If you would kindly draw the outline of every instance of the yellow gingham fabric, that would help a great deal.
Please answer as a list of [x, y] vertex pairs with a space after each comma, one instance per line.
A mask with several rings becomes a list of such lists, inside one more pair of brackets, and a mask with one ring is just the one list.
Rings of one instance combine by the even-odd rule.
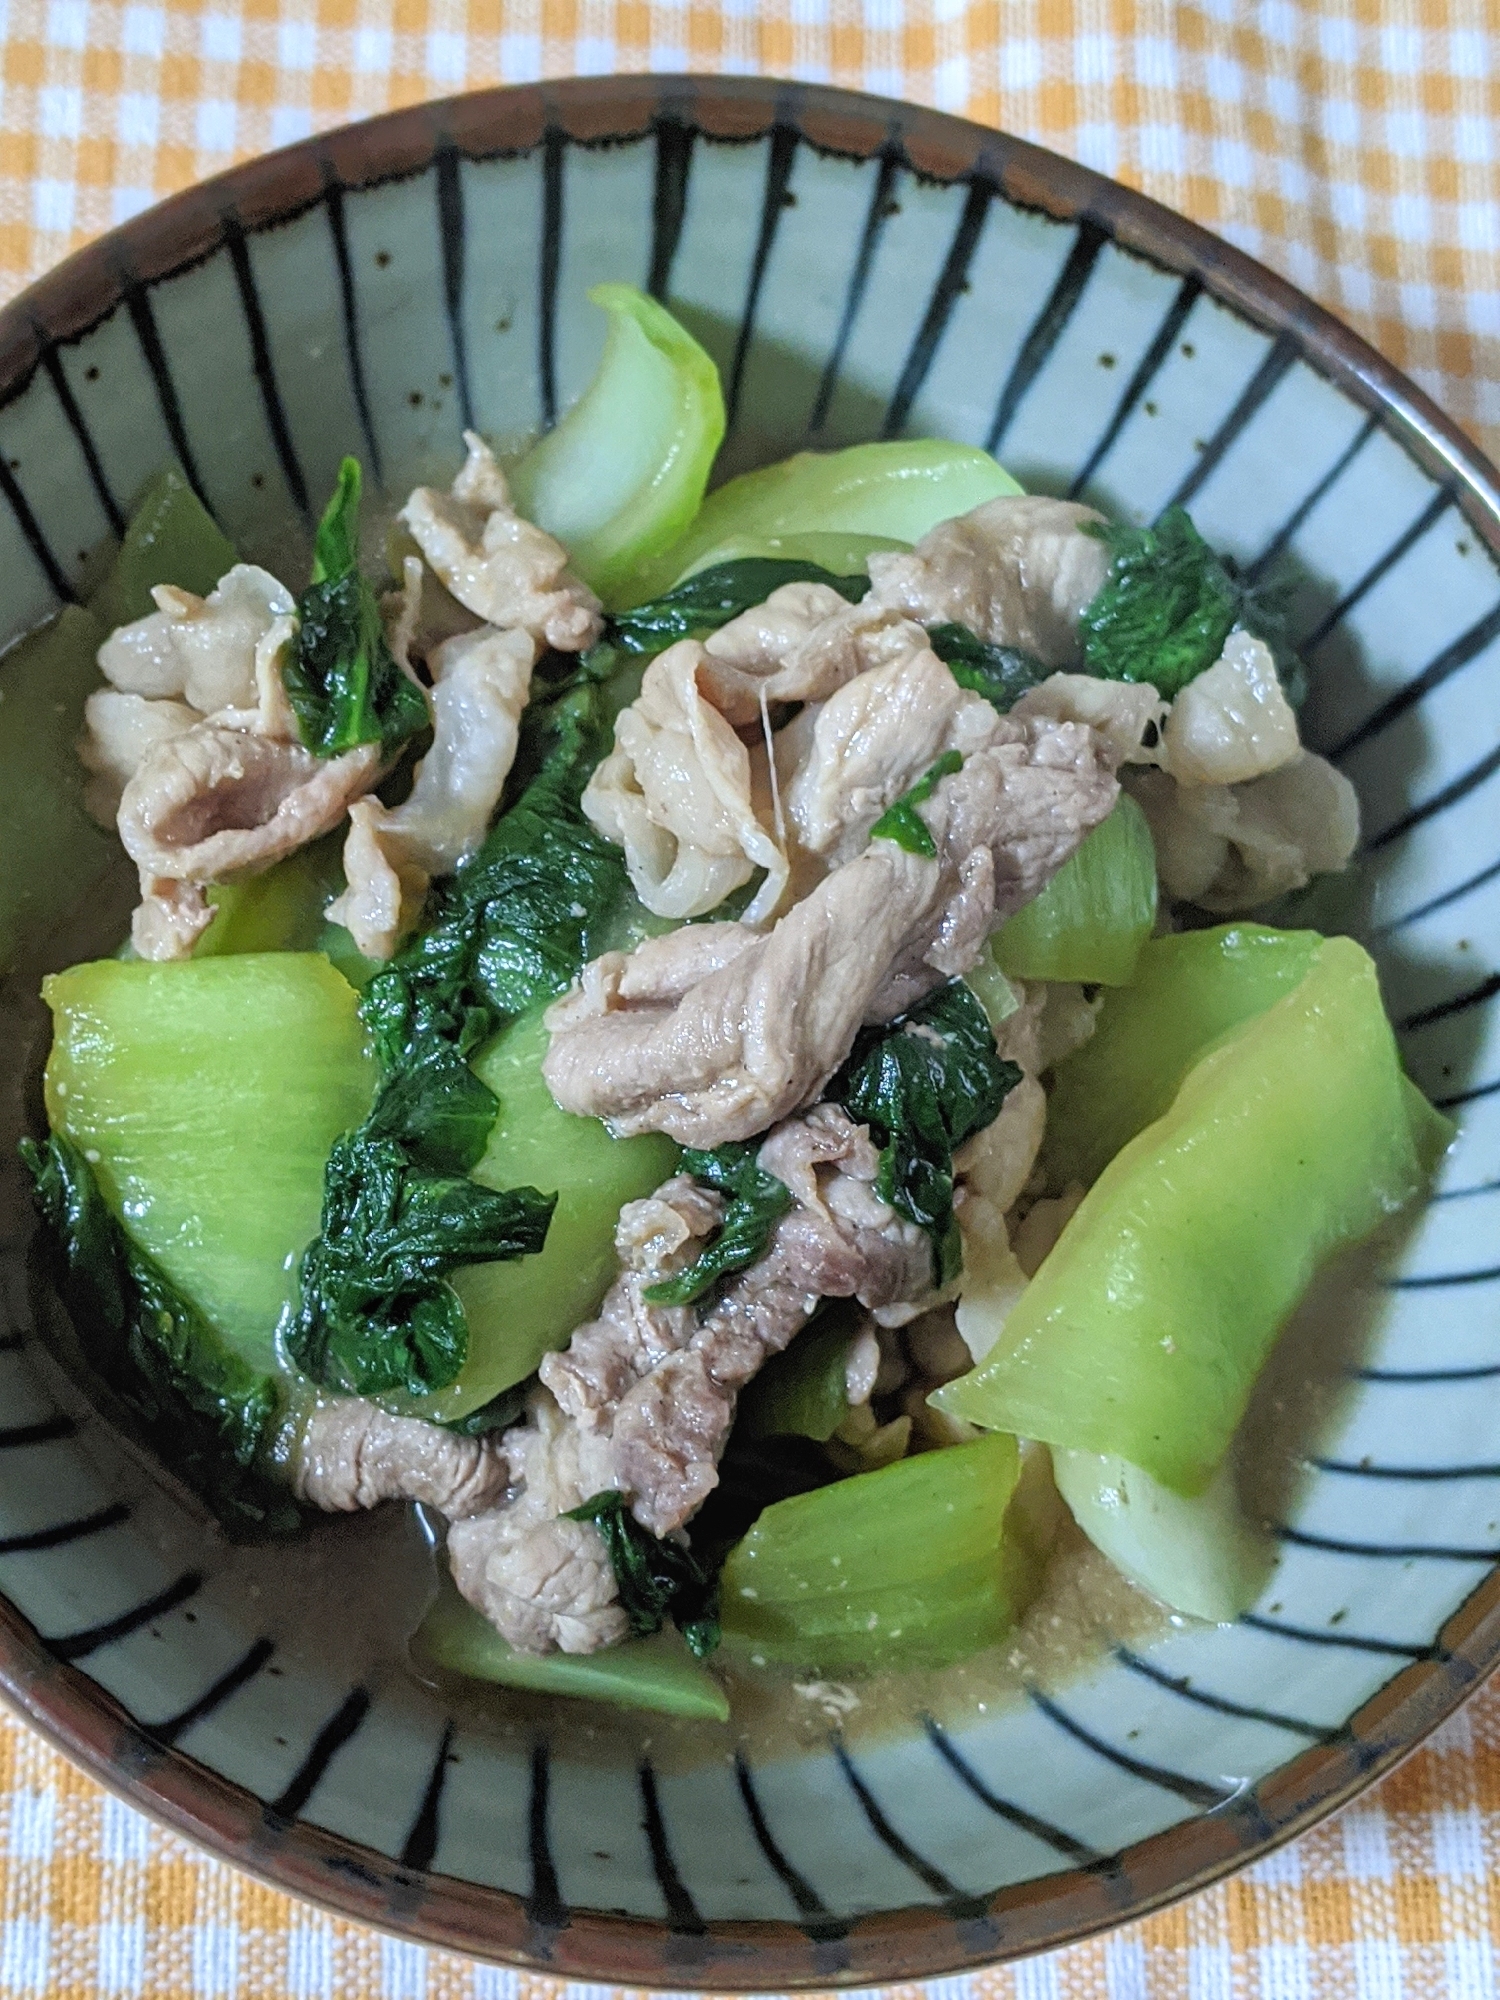
[[[616, 70], [768, 72], [914, 98], [1028, 135], [1152, 193], [1261, 257], [1355, 324], [1490, 448], [1500, 452], [1500, 0], [1205, 0], [717, 0], [80, 0], [0, 0], [0, 295], [8, 296], [79, 243], [195, 178], [319, 128], [469, 86]], [[1280, 1855], [1164, 1916], [1020, 1967], [942, 1984], [944, 2000], [1495, 2000], [1500, 1953], [1500, 1686], [1493, 1686], [1381, 1788]], [[399, 1944], [292, 1903], [188, 1848], [104, 1795], [17, 1723], [0, 1717], [0, 1996], [389, 1996], [389, 2000], [562, 2000], [562, 1988]]]

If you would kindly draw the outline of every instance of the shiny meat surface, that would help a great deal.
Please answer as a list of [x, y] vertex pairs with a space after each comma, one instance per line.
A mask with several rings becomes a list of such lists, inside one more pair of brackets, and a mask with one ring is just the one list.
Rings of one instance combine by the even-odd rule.
[[639, 696], [616, 719], [614, 747], [593, 772], [581, 800], [583, 812], [603, 834], [623, 847], [632, 886], [648, 911], [678, 920], [707, 914], [761, 869], [766, 876], [746, 913], [746, 921], [757, 925], [775, 910], [788, 877], [788, 863], [775, 837], [763, 746], [750, 751], [708, 696], [707, 655], [699, 642], [684, 639], [648, 664]]
[[1151, 684], [1105, 680], [1088, 675], [1059, 672], [1020, 696], [1009, 712], [1018, 719], [1044, 718], [1085, 723], [1097, 730], [1107, 743], [1117, 763], [1159, 763], [1162, 730], [1170, 708]]
[[1104, 582], [1110, 559], [1106, 543], [1082, 529], [1103, 519], [1094, 510], [1075, 503], [1035, 495], [996, 499], [930, 530], [910, 553], [877, 553], [868, 558], [873, 601], [886, 609], [926, 624], [960, 623], [982, 639], [1023, 649], [1053, 667], [1075, 666], [1081, 658], [1078, 625], [1082, 613]]
[[362, 1398], [346, 1398], [319, 1404], [307, 1418], [298, 1442], [291, 1483], [298, 1497], [323, 1510], [352, 1512], [398, 1498], [421, 1501], [456, 1520], [492, 1507], [505, 1495], [509, 1476], [506, 1458], [489, 1439], [469, 1439], [426, 1421], [392, 1415]]
[[447, 1546], [451, 1573], [458, 1589], [516, 1649], [529, 1652], [589, 1653], [621, 1641], [629, 1630], [604, 1542], [592, 1524], [559, 1517], [609, 1486], [607, 1442], [591, 1438], [566, 1420], [546, 1390], [537, 1392], [526, 1424], [506, 1434], [504, 1445], [515, 1495], [508, 1503], [451, 1525]]
[[371, 795], [350, 808], [351, 830], [343, 852], [347, 891], [328, 908], [330, 920], [346, 925], [363, 956], [387, 959], [417, 919], [431, 878], [451, 872], [481, 845], [516, 755], [521, 715], [529, 695], [537, 645], [528, 633], [484, 627], [446, 640], [428, 654], [434, 736], [431, 747], [417, 767], [410, 795], [399, 807], [388, 808]]
[[689, 1260], [718, 1221], [717, 1200], [680, 1176], [621, 1214], [622, 1271], [596, 1319], [577, 1329], [566, 1351], [543, 1361], [543, 1384], [525, 1421], [502, 1441], [515, 1491], [504, 1504], [451, 1530], [448, 1546], [456, 1584], [512, 1644], [527, 1650], [592, 1651], [624, 1635], [604, 1545], [591, 1525], [556, 1518], [601, 1491], [622, 1491], [641, 1525], [660, 1538], [682, 1529], [717, 1483], [717, 1462], [732, 1425], [738, 1391], [807, 1324], [822, 1296], [855, 1297], [872, 1309], [921, 1298], [932, 1289], [931, 1240], [878, 1199], [872, 1187], [879, 1159], [866, 1131], [834, 1106], [820, 1106], [774, 1131], [759, 1151], [760, 1163], [790, 1187], [796, 1205], [777, 1223], [764, 1257], [728, 1283], [701, 1322], [695, 1308], [652, 1308], [643, 1290]]
[[204, 716], [229, 707], [249, 707], [256, 701], [256, 648], [275, 622], [296, 612], [292, 596], [276, 578], [257, 566], [240, 564], [231, 568], [206, 598], [168, 584], [152, 591], [157, 610], [114, 631], [99, 649], [99, 666], [112, 687], [149, 698], [180, 698]]
[[779, 586], [764, 602], [725, 624], [705, 641], [704, 689], [718, 711], [736, 728], [756, 723], [765, 704], [823, 701], [856, 676], [926, 645], [925, 633], [911, 619], [870, 597], [853, 606], [828, 585], [805, 581]]
[[150, 958], [180, 956], [180, 950], [165, 947], [181, 933], [163, 933], [149, 904], [162, 896], [161, 883], [181, 884], [197, 890], [234, 874], [261, 870], [337, 826], [351, 803], [374, 783], [380, 768], [379, 744], [364, 745], [332, 760], [320, 760], [301, 747], [215, 718], [157, 744], [125, 787], [117, 819], [121, 841], [141, 872], [143, 900], [131, 930], [137, 949]]
[[843, 862], [863, 847], [876, 818], [919, 779], [940, 755], [955, 750], [965, 756], [995, 739], [1001, 732], [1001, 720], [988, 700], [960, 689], [948, 668], [925, 645], [848, 682], [815, 713], [810, 740], [786, 791], [786, 811], [804, 849]]
[[[631, 956], [607, 953], [548, 1015], [551, 1039], [543, 1074], [557, 1102], [568, 1111], [605, 1118], [620, 1135], [655, 1130], [701, 1148], [753, 1136], [813, 1099], [847, 1053], [860, 1024], [892, 1018], [975, 961], [989, 929], [1036, 894], [1112, 806], [1118, 791], [1107, 754], [1096, 733], [1080, 725], [1000, 719], [993, 740], [970, 756], [919, 809], [937, 848], [932, 860], [880, 839], [832, 873], [760, 938], [740, 926], [704, 926], [708, 939], [685, 932], [650, 941], [650, 979], [633, 979]], [[707, 953], [723, 959], [716, 969], [696, 974]]]
[[431, 487], [416, 487], [400, 514], [431, 568], [459, 604], [494, 627], [528, 632], [537, 642], [564, 651], [581, 651], [595, 642], [602, 628], [601, 607], [593, 592], [567, 571], [567, 553], [560, 543], [515, 512], [504, 475], [486, 443], [473, 432], [464, 433], [468, 456], [447, 495]]

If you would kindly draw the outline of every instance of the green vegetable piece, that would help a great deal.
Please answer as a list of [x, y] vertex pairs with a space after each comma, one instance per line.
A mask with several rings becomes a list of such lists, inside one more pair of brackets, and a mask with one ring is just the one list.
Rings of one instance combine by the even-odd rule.
[[1323, 939], [1314, 931], [1282, 931], [1244, 922], [1149, 940], [1139, 953], [1133, 983], [1104, 997], [1092, 1038], [1059, 1066], [1050, 1098], [1043, 1161], [1050, 1185], [1057, 1191], [1074, 1181], [1089, 1186], [1129, 1140], [1168, 1110], [1187, 1071], [1211, 1045], [1295, 989], [1314, 961]]
[[238, 559], [236, 549], [223, 534], [178, 467], [170, 463], [152, 477], [136, 500], [112, 567], [90, 600], [89, 610], [106, 631], [151, 613], [156, 608], [150, 591], [156, 586], [169, 583], [205, 596]]
[[555, 1104], [540, 1073], [548, 1041], [540, 1007], [500, 1032], [475, 1060], [474, 1070], [499, 1103], [484, 1156], [473, 1170], [476, 1180], [494, 1189], [527, 1182], [558, 1193], [545, 1244], [536, 1254], [514, 1261], [461, 1268], [450, 1278], [468, 1317], [469, 1351], [462, 1371], [450, 1388], [401, 1407], [435, 1421], [456, 1422], [531, 1375], [546, 1352], [564, 1346], [576, 1326], [594, 1314], [619, 1270], [613, 1236], [621, 1205], [647, 1195], [675, 1171], [679, 1149], [659, 1134], [615, 1140], [600, 1121], [564, 1112]]
[[523, 514], [565, 543], [574, 570], [611, 603], [639, 568], [679, 539], [697, 513], [725, 427], [725, 411], [716, 368], [707, 353], [663, 307], [630, 285], [602, 282], [586, 295], [610, 316], [603, 355], [590, 387], [556, 427], [537, 442], [509, 475], [516, 503]]
[[932, 651], [947, 664], [959, 686], [987, 698], [999, 713], [1006, 714], [1020, 696], [1047, 679], [1056, 671], [1025, 650], [982, 641], [966, 627], [955, 623], [941, 623], [929, 628], [928, 637]]
[[[428, 904], [433, 923], [367, 983], [361, 1005], [386, 1077], [367, 1125], [329, 1159], [322, 1234], [302, 1259], [308, 1305], [296, 1338], [296, 1358], [316, 1379], [345, 1384], [357, 1379], [438, 1422], [456, 1422], [526, 1375], [601, 1298], [615, 1267], [592, 1289], [612, 1239], [616, 1204], [600, 1237], [601, 1215], [580, 1201], [568, 1202], [569, 1221], [540, 1280], [545, 1201], [530, 1184], [506, 1190], [511, 1171], [497, 1182], [491, 1146], [498, 1095], [467, 1060], [504, 1022], [565, 988], [620, 916], [627, 894], [623, 855], [584, 821], [577, 800], [609, 734], [614, 650], [602, 646], [542, 684], [523, 722], [519, 764], [534, 774], [474, 857]], [[367, 1341], [358, 1330], [385, 1280], [340, 1240], [350, 1214], [368, 1215], [367, 1242], [398, 1259], [410, 1201], [439, 1202], [423, 1175], [448, 1180], [439, 1204], [445, 1217], [463, 1208], [467, 1255], [443, 1258], [441, 1269], [407, 1271]], [[528, 1059], [537, 1133], [555, 1141], [559, 1127], [585, 1127], [553, 1107], [538, 1074], [545, 1033]], [[520, 1254], [527, 1276], [507, 1284], [494, 1263]], [[537, 1185], [558, 1186], [549, 1153], [538, 1160]], [[582, 1297], [587, 1303], [559, 1328], [558, 1318]], [[468, 1317], [471, 1300], [481, 1321], [477, 1340]], [[513, 1166], [514, 1143], [501, 1148], [505, 1169]], [[671, 1165], [626, 1197], [647, 1192]], [[473, 1166], [475, 1180], [451, 1184]]]
[[957, 772], [962, 766], [962, 754], [952, 750], [939, 757], [905, 794], [893, 802], [872, 826], [870, 837], [889, 839], [905, 850], [925, 858], [936, 858], [936, 847], [930, 831], [914, 808], [929, 799], [942, 779]]
[[1253, 1528], [1238, 1500], [1231, 1460], [1224, 1461], [1203, 1493], [1189, 1498], [1167, 1490], [1140, 1469], [1120, 1459], [1058, 1449], [1051, 1455], [1056, 1486], [1081, 1529], [1124, 1575], [1174, 1611], [1215, 1623], [1230, 1623], [1254, 1602], [1272, 1567], [1273, 1549], [1268, 1539]]
[[894, 537], [847, 532], [808, 530], [786, 535], [758, 534], [731, 535], [722, 545], [699, 552], [682, 575], [667, 579], [674, 587], [711, 569], [753, 559], [789, 564], [803, 564], [822, 573], [837, 587], [840, 579], [867, 578], [869, 556], [876, 553], [907, 551], [911, 545]]
[[706, 1658], [719, 1644], [717, 1589], [715, 1578], [698, 1563], [690, 1548], [677, 1541], [658, 1539], [636, 1521], [623, 1494], [616, 1490], [599, 1493], [568, 1513], [566, 1518], [593, 1524], [604, 1541], [632, 1636], [639, 1638], [655, 1635], [670, 1615], [696, 1658]]
[[1109, 817], [1094, 829], [1036, 898], [1013, 914], [991, 938], [991, 953], [996, 966], [1009, 977], [1123, 986], [1131, 981], [1141, 952], [1155, 925], [1158, 893], [1154, 843], [1143, 812], [1133, 799], [1122, 793]]
[[10, 860], [0, 871], [0, 972], [6, 969], [44, 937], [70, 908], [87, 905], [111, 869], [124, 866], [116, 840], [97, 825], [82, 805], [87, 777], [75, 752], [87, 697], [101, 684], [95, 656], [106, 632], [87, 612], [69, 605], [55, 619], [10, 647], [0, 659], [0, 849]]
[[336, 1141], [326, 1167], [320, 1231], [300, 1262], [298, 1307], [284, 1335], [288, 1355], [319, 1384], [366, 1396], [399, 1391], [418, 1397], [448, 1386], [460, 1374], [469, 1350], [468, 1322], [462, 1300], [444, 1280], [457, 1266], [533, 1255], [542, 1248], [556, 1198], [527, 1185], [495, 1191], [461, 1174], [417, 1170], [399, 1139], [379, 1136], [378, 1114], [364, 1129]]
[[813, 1670], [888, 1669], [945, 1664], [1000, 1640], [1014, 1623], [1034, 1586], [1033, 1563], [1005, 1527], [1006, 1510], [1019, 1478], [1019, 1455], [1014, 1439], [998, 1435], [922, 1455], [769, 1506], [727, 1560], [720, 1578], [724, 1640], [764, 1656]]
[[722, 1722], [729, 1719], [729, 1701], [723, 1688], [689, 1653], [675, 1633], [635, 1640], [588, 1655], [518, 1653], [447, 1581], [413, 1639], [412, 1653], [419, 1672], [433, 1669], [550, 1696], [564, 1695], [619, 1707]]
[[1150, 683], [1169, 701], [1216, 660], [1236, 622], [1278, 644], [1250, 594], [1201, 537], [1184, 509], [1172, 506], [1152, 528], [1107, 524], [1093, 530], [1109, 543], [1113, 559], [1104, 584], [1084, 612], [1080, 625], [1086, 671], [1103, 678]]
[[735, 554], [769, 552], [766, 543], [796, 538], [800, 546], [785, 549], [786, 554], [803, 554], [800, 539], [808, 534], [877, 537], [910, 545], [941, 521], [966, 512], [992, 499], [1022, 490], [987, 452], [935, 439], [864, 444], [827, 454], [805, 452], [729, 481], [706, 499], [685, 535], [656, 562], [642, 566], [624, 602], [640, 603], [707, 563], [723, 561]]
[[608, 690], [582, 666], [576, 679], [548, 700], [535, 697], [523, 721], [521, 753], [535, 774], [492, 828], [476, 855], [429, 902], [430, 923], [367, 986], [361, 1009], [388, 1072], [418, 1061], [437, 1043], [470, 1055], [507, 1020], [564, 991], [597, 949], [629, 890], [622, 850], [585, 821], [578, 803], [589, 775], [609, 744], [613, 724]]
[[1301, 983], [1206, 1054], [1189, 1071], [1165, 1115], [1139, 1133], [1106, 1168], [1007, 1318], [995, 1348], [974, 1371], [936, 1391], [931, 1401], [953, 1415], [1070, 1449], [1121, 1456], [1176, 1493], [1201, 1493], [1222, 1458], [1282, 1324], [1327, 1256], [1362, 1239], [1421, 1190], [1427, 1171], [1372, 961], [1351, 939], [1324, 940]]
[[756, 1165], [757, 1145], [731, 1141], [711, 1151], [684, 1149], [681, 1169], [730, 1198], [722, 1222], [710, 1244], [690, 1265], [674, 1276], [645, 1289], [643, 1296], [649, 1303], [681, 1307], [697, 1299], [725, 1277], [751, 1265], [763, 1254], [776, 1221], [792, 1207], [792, 1195], [780, 1180]]
[[321, 946], [326, 931], [344, 928], [325, 924], [324, 911], [345, 885], [340, 862], [342, 830], [291, 855], [260, 874], [211, 886], [207, 893], [216, 915], [193, 948], [196, 959], [273, 951], [311, 951]]
[[867, 575], [835, 575], [813, 563], [786, 559], [744, 558], [703, 568], [656, 599], [616, 615], [610, 622], [610, 632], [616, 644], [629, 653], [654, 654], [684, 638], [716, 630], [741, 613], [764, 602], [772, 591], [789, 583], [812, 581], [828, 585], [853, 604], [869, 589]]
[[962, 981], [955, 979], [887, 1028], [863, 1030], [844, 1067], [827, 1086], [826, 1095], [871, 1128], [882, 1149], [875, 1190], [900, 1213], [927, 1230], [933, 1239], [936, 1283], [945, 1283], [961, 1268], [961, 1247], [953, 1210], [953, 1152], [965, 1139], [994, 1121], [1008, 1092], [1022, 1079], [1018, 1066], [997, 1056], [995, 1039], [978, 996]]
[[362, 1119], [376, 1083], [350, 987], [320, 956], [275, 952], [168, 963], [108, 960], [78, 965], [45, 981], [42, 993], [54, 1016], [54, 1041], [46, 1072], [46, 1103], [52, 1129], [84, 1153], [114, 1214], [127, 1218], [131, 1237], [236, 1352], [258, 1370], [273, 1366], [275, 1324], [292, 1295], [291, 1266], [317, 1225], [325, 1160], [335, 1139]]
[[282, 676], [304, 746], [319, 757], [332, 758], [363, 744], [378, 743], [387, 758], [431, 722], [426, 701], [418, 685], [400, 669], [390, 651], [374, 590], [358, 568], [359, 515], [362, 481], [359, 461], [347, 456], [341, 464], [338, 482], [317, 530], [311, 583], [299, 601], [299, 633], [282, 655]]
[[111, 1212], [84, 1155], [65, 1138], [53, 1136], [43, 1147], [24, 1139], [20, 1150], [33, 1179], [37, 1208], [58, 1242], [64, 1267], [62, 1288], [86, 1355], [140, 1421], [149, 1442], [234, 1533], [284, 1531], [297, 1526], [297, 1510], [256, 1465], [278, 1415], [275, 1383], [228, 1349], [194, 1306], [175, 1289], [156, 1262], [135, 1246]]
[[993, 959], [993, 933], [978, 960], [963, 977], [964, 984], [974, 992], [983, 1008], [992, 1031], [997, 1034], [1003, 1022], [1019, 1010], [1022, 1000]]
[[831, 1312], [806, 1327], [781, 1354], [772, 1355], [740, 1395], [736, 1419], [736, 1434], [750, 1444], [772, 1437], [798, 1436], [821, 1442], [829, 1439], [848, 1414], [847, 1365], [852, 1329], [847, 1315]]

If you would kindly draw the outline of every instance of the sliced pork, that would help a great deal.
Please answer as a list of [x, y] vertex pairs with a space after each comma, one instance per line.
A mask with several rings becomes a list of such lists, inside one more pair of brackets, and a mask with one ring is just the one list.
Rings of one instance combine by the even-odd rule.
[[455, 1520], [492, 1508], [504, 1497], [509, 1481], [508, 1461], [491, 1440], [468, 1438], [423, 1420], [393, 1415], [360, 1398], [343, 1398], [319, 1404], [308, 1416], [298, 1440], [291, 1483], [298, 1497], [326, 1511], [358, 1511], [391, 1499], [411, 1499], [431, 1506]]
[[[994, 740], [975, 752], [918, 808], [935, 845], [933, 859], [879, 840], [831, 874], [761, 937], [739, 925], [703, 926], [709, 937], [683, 933], [651, 941], [648, 980], [634, 980], [630, 955], [609, 953], [589, 966], [579, 987], [552, 1008], [544, 1076], [563, 1109], [604, 1118], [619, 1135], [655, 1129], [700, 1148], [751, 1137], [813, 1099], [847, 1054], [859, 1025], [892, 1018], [975, 961], [993, 925], [1034, 897], [1112, 806], [1118, 790], [1101, 739], [1085, 726], [998, 719]], [[678, 949], [693, 968], [712, 958], [717, 968], [692, 978], [673, 964]]]
[[680, 1177], [621, 1214], [622, 1271], [596, 1319], [577, 1329], [565, 1353], [548, 1356], [528, 1420], [503, 1438], [514, 1490], [507, 1502], [454, 1528], [448, 1547], [455, 1583], [512, 1644], [529, 1651], [592, 1651], [624, 1635], [605, 1545], [592, 1525], [557, 1518], [602, 1491], [620, 1491], [643, 1527], [662, 1538], [682, 1529], [717, 1483], [717, 1463], [732, 1425], [738, 1391], [806, 1325], [823, 1297], [854, 1297], [873, 1309], [921, 1299], [932, 1287], [932, 1252], [927, 1234], [896, 1215], [873, 1191], [879, 1157], [866, 1131], [826, 1104], [770, 1134], [758, 1160], [790, 1188], [795, 1204], [776, 1224], [764, 1256], [728, 1284], [702, 1320], [692, 1307], [653, 1308], [644, 1291], [689, 1261], [720, 1219], [716, 1199]]
[[704, 688], [719, 712], [736, 728], [755, 724], [770, 704], [823, 701], [856, 676], [926, 645], [925, 632], [902, 613], [869, 597], [853, 606], [828, 585], [803, 581], [778, 587], [764, 602], [725, 624], [705, 641]]
[[745, 915], [752, 926], [769, 918], [780, 901], [788, 879], [788, 861], [775, 833], [765, 751], [748, 749], [706, 692], [708, 658], [702, 645], [689, 638], [669, 648], [647, 666], [639, 697], [617, 717], [614, 747], [593, 772], [581, 800], [583, 812], [600, 831], [623, 847], [632, 885], [647, 910], [679, 921], [708, 913], [761, 869], [766, 875]]
[[468, 456], [447, 495], [431, 487], [416, 487], [399, 515], [437, 576], [460, 605], [490, 625], [506, 630], [523, 629], [539, 644], [574, 653], [594, 644], [602, 629], [601, 607], [593, 592], [569, 573], [567, 552], [559, 542], [515, 512], [504, 475], [489, 448], [475, 432], [464, 433]]
[[351, 830], [343, 852], [347, 891], [328, 908], [329, 919], [346, 925], [363, 956], [388, 959], [405, 933], [416, 923], [431, 879], [451, 871], [476, 851], [484, 838], [516, 754], [521, 716], [529, 695], [537, 644], [526, 631], [482, 627], [438, 644], [428, 656], [434, 735], [432, 746], [416, 768], [412, 790], [402, 805], [390, 809], [370, 795], [350, 807]]
[[875, 553], [868, 558], [873, 600], [879, 606], [925, 625], [960, 623], [981, 639], [1021, 649], [1056, 668], [1073, 667], [1080, 662], [1079, 618], [1105, 581], [1110, 559], [1107, 543], [1084, 529], [1103, 520], [1094, 510], [1076, 503], [1037, 496], [999, 498], [933, 528], [910, 553]]

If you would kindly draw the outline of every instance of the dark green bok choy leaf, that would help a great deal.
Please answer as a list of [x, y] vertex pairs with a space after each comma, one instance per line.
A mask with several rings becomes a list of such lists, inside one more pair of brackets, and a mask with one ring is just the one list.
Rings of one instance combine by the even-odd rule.
[[729, 1197], [722, 1224], [706, 1248], [681, 1272], [647, 1288], [642, 1295], [651, 1305], [682, 1306], [695, 1301], [725, 1277], [748, 1267], [763, 1254], [776, 1221], [792, 1207], [792, 1194], [778, 1178], [758, 1167], [756, 1143], [730, 1142], [710, 1151], [684, 1149], [680, 1167], [700, 1182]]
[[148, 1441], [233, 1534], [289, 1532], [298, 1524], [297, 1510], [257, 1463], [276, 1421], [279, 1401], [272, 1376], [253, 1369], [225, 1344], [199, 1311], [172, 1285], [155, 1261], [133, 1243], [109, 1208], [83, 1152], [64, 1137], [54, 1135], [43, 1144], [23, 1139], [20, 1152], [33, 1181], [34, 1203], [62, 1253], [61, 1287], [87, 1359], [137, 1418]]
[[871, 1130], [882, 1150], [875, 1190], [901, 1214], [925, 1229], [932, 1238], [937, 1283], [946, 1283], [961, 1268], [961, 1247], [953, 1210], [953, 1153], [968, 1137], [993, 1122], [1010, 1090], [1021, 1080], [1020, 1068], [998, 1056], [994, 1036], [979, 998], [961, 981], [952, 981], [889, 1026], [862, 1030], [845, 1065], [829, 1084], [826, 1095]]
[[358, 460], [347, 456], [342, 462], [336, 487], [317, 530], [312, 580], [298, 602], [299, 630], [296, 643], [283, 654], [282, 676], [304, 746], [318, 756], [332, 759], [362, 744], [379, 743], [387, 759], [430, 723], [424, 694], [391, 655], [374, 589], [357, 567], [362, 474]]

